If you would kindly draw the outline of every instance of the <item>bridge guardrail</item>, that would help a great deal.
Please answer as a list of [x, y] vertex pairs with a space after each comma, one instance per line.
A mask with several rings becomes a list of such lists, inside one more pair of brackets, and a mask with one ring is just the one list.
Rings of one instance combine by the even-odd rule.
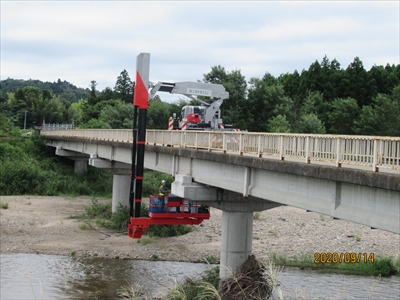
[[[209, 151], [220, 151], [224, 153], [251, 154], [261, 157], [275, 156], [282, 160], [286, 158], [293, 158], [301, 160], [308, 164], [314, 161], [335, 163], [338, 168], [343, 164], [365, 166], [371, 167], [373, 171], [377, 171], [381, 168], [400, 170], [400, 137], [359, 136], [341, 135], [331, 135], [267, 133], [231, 132], [178, 131], [156, 130], [147, 130], [146, 143], [157, 145], [199, 149], [205, 149]], [[86, 129], [84, 130], [56, 130], [41, 132], [47, 136], [62, 136], [114, 141], [133, 142], [132, 130], [126, 129], [105, 130], [101, 129]]]
[[75, 129], [75, 127], [73, 123], [69, 124], [50, 123], [44, 123], [39, 126], [35, 126], [35, 128], [37, 128], [41, 130], [62, 130]]

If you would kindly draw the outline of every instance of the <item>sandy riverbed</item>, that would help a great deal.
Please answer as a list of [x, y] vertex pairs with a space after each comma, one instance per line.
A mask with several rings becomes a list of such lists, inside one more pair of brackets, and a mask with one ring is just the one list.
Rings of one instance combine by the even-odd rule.
[[[126, 235], [102, 228], [92, 229], [82, 229], [84, 221], [78, 217], [84, 214], [84, 207], [90, 205], [91, 201], [90, 197], [79, 197], [75, 198], [31, 196], [0, 196], [0, 201], [8, 203], [8, 209], [0, 209], [0, 224], [1, 228], [0, 253], [33, 253], [67, 255], [100, 257], [126, 259], [149, 259], [155, 254], [159, 260], [196, 262], [204, 262], [206, 258], [219, 258], [221, 234], [221, 220], [222, 212], [216, 209], [211, 209], [211, 219], [203, 222], [203, 226], [196, 226], [195, 230], [185, 236], [166, 238], [152, 238], [144, 237], [148, 243], [144, 245]], [[400, 256], [400, 236], [396, 234], [374, 229], [361, 225], [332, 218], [292, 207], [282, 206], [262, 213], [258, 220], [254, 220], [253, 233], [253, 252], [259, 259], [266, 259], [274, 253], [290, 256], [316, 252], [359, 253], [375, 253], [375, 256]]]

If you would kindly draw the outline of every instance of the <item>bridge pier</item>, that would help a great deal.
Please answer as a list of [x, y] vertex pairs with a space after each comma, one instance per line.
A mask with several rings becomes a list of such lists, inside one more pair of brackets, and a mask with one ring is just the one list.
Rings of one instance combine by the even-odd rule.
[[222, 235], [220, 257], [220, 278], [225, 279], [231, 276], [237, 269], [240, 266], [245, 262], [252, 253], [253, 222], [253, 212], [240, 212], [222, 211]]
[[104, 169], [113, 173], [112, 203], [112, 212], [116, 212], [119, 205], [129, 207], [130, 185], [131, 180], [130, 177], [131, 166], [128, 164], [102, 159], [97, 158], [97, 156], [91, 153], [89, 160], [89, 165], [99, 168]]
[[83, 174], [87, 173], [88, 163], [87, 159], [74, 159], [74, 172], [77, 174]]
[[87, 154], [83, 154], [72, 151], [62, 149], [61, 147], [57, 146], [56, 149], [55, 154], [69, 159], [74, 160], [74, 172], [77, 174], [83, 174], [87, 173], [88, 164], [88, 160], [89, 156]]
[[253, 225], [253, 212], [267, 210], [281, 205], [282, 204], [250, 196], [245, 197], [241, 194], [197, 183], [192, 181], [192, 177], [178, 174], [176, 174], [174, 183], [172, 183], [171, 192], [175, 195], [211, 206], [222, 210], [222, 236], [220, 256], [220, 277], [222, 280], [226, 279], [236, 271], [238, 267], [244, 263], [252, 253]]
[[119, 205], [126, 206], [124, 207], [129, 207], [130, 185], [131, 180], [129, 174], [115, 174], [114, 172], [113, 177], [112, 199], [112, 212], [116, 212]]

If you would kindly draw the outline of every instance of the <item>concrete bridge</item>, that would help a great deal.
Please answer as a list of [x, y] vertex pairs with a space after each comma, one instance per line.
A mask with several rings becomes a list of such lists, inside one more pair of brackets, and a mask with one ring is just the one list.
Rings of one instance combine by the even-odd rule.
[[[210, 206], [223, 210], [222, 227], [221, 264], [234, 270], [245, 261], [252, 250], [252, 232], [253, 212], [266, 210], [282, 205], [288, 205], [400, 234], [400, 138], [360, 136], [319, 135], [231, 132], [174, 131], [148, 130], [146, 139], [145, 168], [170, 174], [176, 178], [172, 186], [172, 193], [191, 200], [207, 202]], [[129, 173], [131, 166], [132, 130], [56, 130], [42, 132], [48, 140], [48, 145], [56, 148], [56, 154], [74, 159], [76, 172], [84, 172], [88, 165], [109, 170], [114, 173], [113, 194], [113, 210], [120, 203], [128, 206], [130, 180]], [[226, 268], [221, 268], [221, 279], [228, 275]]]

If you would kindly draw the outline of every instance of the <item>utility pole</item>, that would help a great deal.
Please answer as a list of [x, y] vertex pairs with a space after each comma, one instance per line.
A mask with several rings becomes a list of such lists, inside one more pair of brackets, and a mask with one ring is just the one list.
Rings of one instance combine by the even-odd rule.
[[26, 117], [27, 111], [25, 111], [24, 124], [24, 131], [26, 128]]

